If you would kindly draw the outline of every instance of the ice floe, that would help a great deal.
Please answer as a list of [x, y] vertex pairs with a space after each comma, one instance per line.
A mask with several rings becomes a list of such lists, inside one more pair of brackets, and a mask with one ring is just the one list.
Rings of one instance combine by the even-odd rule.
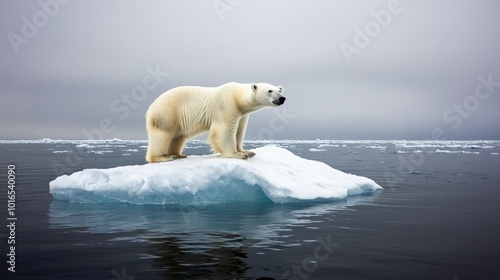
[[221, 158], [215, 155], [203, 156], [194, 156], [169, 162], [129, 166], [124, 166], [106, 169], [87, 169], [68, 175], [63, 175], [50, 182], [50, 192], [55, 199], [78, 203], [122, 202], [136, 204], [209, 204], [244, 201], [284, 203], [307, 201], [333, 201], [343, 199], [350, 195], [372, 193], [382, 188], [371, 179], [342, 172], [323, 163], [298, 157], [286, 149], [270, 145], [253, 150], [258, 154], [247, 160]]

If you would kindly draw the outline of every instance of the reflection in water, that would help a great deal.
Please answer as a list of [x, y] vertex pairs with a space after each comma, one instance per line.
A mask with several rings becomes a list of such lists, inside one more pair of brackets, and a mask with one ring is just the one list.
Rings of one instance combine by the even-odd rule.
[[271, 251], [280, 251], [290, 247], [301, 246], [311, 236], [295, 236], [297, 228], [319, 229], [335, 218], [337, 212], [354, 205], [371, 204], [377, 198], [377, 194], [367, 196], [356, 196], [336, 203], [324, 204], [290, 204], [286, 205], [241, 203], [206, 206], [146, 206], [122, 204], [72, 204], [55, 200], [50, 205], [49, 216], [50, 227], [61, 228], [92, 234], [97, 233], [110, 233], [110, 242], [143, 242], [147, 244], [141, 258], [151, 260], [153, 269], [163, 274], [166, 279], [211, 278], [238, 278], [248, 270], [247, 261], [248, 248], [252, 248], [258, 254], [265, 254]]
[[165, 279], [234, 279], [235, 277], [242, 276], [248, 268], [245, 261], [247, 256], [243, 246], [243, 237], [239, 235], [227, 233], [210, 233], [205, 235], [204, 240], [199, 240], [200, 235], [186, 234], [180, 234], [167, 237], [154, 237], [149, 239], [148, 251], [148, 255], [142, 258], [152, 258], [153, 262], [152, 268], [158, 270], [162, 271]]

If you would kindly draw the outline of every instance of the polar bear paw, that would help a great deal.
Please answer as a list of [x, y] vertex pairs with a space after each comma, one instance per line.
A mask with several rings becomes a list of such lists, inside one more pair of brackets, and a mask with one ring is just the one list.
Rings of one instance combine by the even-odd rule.
[[170, 156], [174, 159], [186, 158], [187, 156], [183, 154], [174, 154], [176, 155], [172, 155]]
[[178, 154], [174, 155], [168, 155], [154, 156], [147, 159], [149, 163], [161, 162], [165, 162], [174, 160], [176, 159], [185, 158], [188, 156], [181, 154]]
[[[250, 157], [256, 154], [250, 151], [250, 154], [246, 152], [237, 152], [235, 153], [225, 153], [221, 154], [221, 157], [230, 158], [248, 159]], [[249, 155], [252, 154], [253, 153], [253, 155]]]
[[256, 154], [255, 152], [244, 150], [246, 151], [243, 151], [241, 152], [246, 154], [248, 158], [255, 156]]

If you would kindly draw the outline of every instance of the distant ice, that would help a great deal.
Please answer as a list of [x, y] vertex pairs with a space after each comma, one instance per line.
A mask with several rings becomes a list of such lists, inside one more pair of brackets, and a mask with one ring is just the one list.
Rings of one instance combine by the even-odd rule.
[[309, 151], [314, 152], [321, 152], [326, 151], [326, 149], [314, 148], [310, 148]]
[[114, 147], [118, 145], [137, 144], [142, 144], [147, 143], [147, 140], [124, 140], [115, 138], [113, 139], [104, 139], [94, 140], [90, 139], [86, 140], [75, 140], [59, 139], [41, 138], [43, 139], [25, 140], [0, 140], [0, 144], [9, 144], [13, 143], [24, 144], [73, 144], [88, 148], [89, 147], [84, 145], [104, 145], [108, 144]]
[[386, 146], [374, 145], [364, 145], [360, 147], [371, 149], [379, 149], [384, 150], [388, 148]]
[[459, 149], [490, 149], [495, 147], [495, 144], [498, 144], [498, 141], [483, 140], [461, 141], [454, 141], [450, 140], [448, 141], [394, 141], [395, 146], [399, 148], [407, 149], [412, 148], [425, 148], [430, 149], [430, 148], [454, 150]]
[[452, 154], [460, 153], [465, 154], [480, 154], [479, 152], [475, 152], [460, 150], [446, 150], [436, 149], [435, 153], [439, 153]]
[[202, 146], [191, 146], [187, 145], [183, 148], [188, 149], [195, 149], [202, 148]]
[[457, 151], [445, 150], [437, 149], [436, 148], [435, 153], [446, 153], [450, 154], [455, 153], [461, 153], [461, 151]]
[[[394, 151], [399, 154], [412, 153], [463, 154], [475, 155], [480, 154], [480, 151], [486, 149], [495, 149], [490, 154], [497, 153], [500, 148], [500, 140], [388, 140], [330, 140], [326, 139], [304, 140], [283, 139], [285, 140], [245, 140], [246, 147], [253, 148], [268, 144], [273, 144], [281, 147], [293, 149], [297, 146], [299, 150], [308, 150], [311, 152], [324, 152], [341, 147], [347, 147], [357, 149], [374, 149], [384, 153], [388, 151]], [[67, 140], [43, 138], [44, 139], [26, 140], [0, 140], [0, 144], [51, 144], [64, 145], [68, 146], [64, 148], [49, 149], [54, 154], [70, 152], [78, 151], [92, 154], [103, 155], [107, 153], [118, 152], [128, 154], [135, 151], [140, 152], [147, 148], [148, 140], [128, 140], [118, 139], [86, 140]], [[209, 148], [207, 141], [203, 139], [191, 139], [186, 143], [185, 150], [192, 150], [200, 148]], [[349, 152], [355, 154], [355, 150]], [[116, 150], [121, 147], [124, 149]]]
[[114, 151], [110, 150], [96, 150], [98, 151], [93, 150], [88, 152], [90, 153], [102, 155], [100, 154], [111, 153]]
[[78, 203], [123, 202], [137, 204], [206, 204], [245, 201], [284, 203], [307, 201], [333, 201], [345, 198], [350, 195], [372, 193], [382, 188], [371, 179], [341, 172], [321, 162], [303, 159], [280, 147], [270, 145], [255, 149], [256, 156], [247, 160], [221, 158], [215, 155], [205, 156], [194, 156], [170, 162], [119, 167], [107, 169], [88, 169], [68, 175], [61, 176], [49, 183], [51, 193], [55, 199]]
[[339, 147], [339, 145], [337, 144], [321, 144], [317, 146], [319, 147], [317, 148], [330, 147]]
[[[316, 144], [318, 148], [325, 147], [345, 147], [349, 144], [358, 145], [358, 148], [377, 148], [382, 149], [387, 148], [387, 145], [394, 145], [398, 149], [427, 148], [458, 149], [489, 149], [500, 146], [500, 140], [408, 140], [330, 140], [326, 139], [306, 140], [281, 139], [279, 140], [251, 140], [245, 140], [245, 143], [252, 144], [281, 144], [285, 145], [304, 144]], [[45, 143], [50, 144], [74, 144], [80, 147], [94, 148], [98, 146], [103, 147], [106, 145], [116, 147], [122, 145], [139, 145], [140, 148], [147, 148], [147, 140], [126, 140], [114, 138], [115, 139], [85, 140], [69, 140], [42, 138], [44, 139], [26, 140], [0, 140], [0, 144], [11, 144], [13, 143], [28, 144], [32, 143], [37, 144]], [[187, 144], [193, 143], [197, 145], [206, 144], [206, 140], [194, 139], [190, 139]]]
[[314, 152], [322, 152], [327, 151], [326, 147], [339, 147], [339, 145], [333, 144], [321, 144], [319, 145], [315, 148], [310, 148], [309, 151]]
[[64, 150], [58, 151], [56, 150], [51, 153], [67, 153], [71, 151]]
[[82, 143], [78, 144], [74, 147], [81, 148], [86, 148], [88, 149], [93, 148], [97, 148], [97, 146], [96, 145], [92, 145], [87, 143]]

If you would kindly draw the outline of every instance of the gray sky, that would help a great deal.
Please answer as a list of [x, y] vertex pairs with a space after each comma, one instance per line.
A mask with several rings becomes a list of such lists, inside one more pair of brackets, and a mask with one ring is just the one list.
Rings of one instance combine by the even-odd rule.
[[74, 0], [64, 4], [55, 0], [27, 1], [0, 1], [0, 139], [33, 139], [47, 137], [57, 139], [115, 138], [129, 139], [147, 139], [143, 116], [151, 102], [164, 91], [180, 85], [216, 86], [228, 82], [265, 82], [284, 86], [287, 99], [284, 107], [256, 112], [250, 119], [247, 139], [433, 139], [432, 132], [439, 130], [450, 139], [500, 139], [500, 1], [463, 1], [443, 0], [361, 1], [230, 0], [188, 1], [96, 1]]

